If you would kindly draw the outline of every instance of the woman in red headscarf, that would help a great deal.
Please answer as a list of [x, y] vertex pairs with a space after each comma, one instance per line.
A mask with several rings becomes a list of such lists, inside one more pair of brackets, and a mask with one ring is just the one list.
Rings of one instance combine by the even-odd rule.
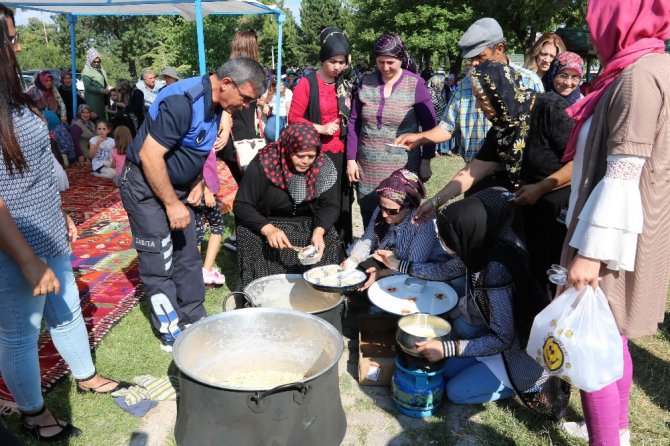
[[265, 146], [251, 162], [246, 170], [234, 202], [238, 244], [238, 260], [243, 287], [258, 278], [274, 274], [294, 273], [303, 272], [304, 268], [298, 261], [297, 254], [291, 247], [303, 247], [311, 244], [319, 250], [320, 262], [316, 265], [340, 263], [339, 238], [333, 226], [339, 215], [338, 191], [336, 187], [337, 173], [335, 165], [321, 150], [320, 136], [311, 124], [297, 123], [288, 126], [281, 135], [278, 141]]
[[[568, 284], [579, 288], [600, 285], [607, 297], [622, 337], [624, 357], [624, 374], [620, 380], [596, 392], [582, 392], [582, 401], [590, 445], [629, 444], [628, 409], [632, 379], [632, 365], [627, 339], [653, 334], [663, 319], [670, 271], [670, 199], [670, 103], [670, 55], [664, 54], [664, 41], [670, 38], [670, 0], [590, 0], [588, 8], [587, 21], [593, 42], [605, 71], [593, 81], [591, 93], [568, 109], [576, 124], [565, 152], [564, 160], [574, 159], [570, 205], [566, 222], [569, 227], [562, 261], [569, 267]], [[574, 422], [567, 426], [574, 432], [580, 431]]]
[[63, 122], [67, 122], [67, 112], [65, 104], [62, 99], [58, 90], [54, 84], [54, 78], [50, 71], [42, 70], [35, 75], [34, 83], [26, 91], [29, 97], [34, 101], [40, 110], [48, 109], [59, 115]]

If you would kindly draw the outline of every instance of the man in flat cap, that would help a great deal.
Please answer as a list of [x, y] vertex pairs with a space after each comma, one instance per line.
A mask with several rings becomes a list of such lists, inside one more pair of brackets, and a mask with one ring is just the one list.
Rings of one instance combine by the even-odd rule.
[[[436, 144], [447, 141], [456, 136], [457, 145], [460, 154], [466, 163], [470, 162], [481, 148], [491, 124], [482, 112], [477, 109], [475, 97], [472, 93], [470, 76], [466, 76], [455, 89], [439, 124], [432, 129], [421, 133], [408, 133], [401, 136], [396, 140], [397, 144], [405, 145], [411, 148], [424, 144]], [[496, 20], [492, 18], [482, 18], [473, 23], [462, 36], [458, 44], [462, 52], [462, 57], [466, 59], [469, 67], [474, 67], [486, 60], [492, 60], [511, 65], [520, 75], [522, 85], [538, 92], [544, 92], [542, 82], [536, 74], [525, 68], [510, 63], [506, 53], [506, 45], [502, 29]]]

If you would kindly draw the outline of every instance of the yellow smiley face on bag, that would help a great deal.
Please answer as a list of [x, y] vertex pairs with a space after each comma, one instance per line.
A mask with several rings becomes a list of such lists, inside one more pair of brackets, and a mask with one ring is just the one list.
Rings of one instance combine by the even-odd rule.
[[549, 336], [545, 341], [543, 348], [543, 353], [544, 361], [549, 371], [554, 371], [559, 369], [563, 366], [564, 360], [564, 354], [561, 346], [556, 341], [553, 336]]

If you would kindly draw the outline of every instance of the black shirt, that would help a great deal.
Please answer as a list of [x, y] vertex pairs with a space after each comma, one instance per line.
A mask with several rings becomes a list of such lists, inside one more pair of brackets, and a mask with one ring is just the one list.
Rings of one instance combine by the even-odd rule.
[[284, 218], [296, 216], [313, 216], [313, 223], [315, 227], [321, 227], [327, 231], [331, 228], [339, 216], [338, 189], [334, 186], [324, 192], [316, 199], [296, 205], [288, 192], [277, 187], [268, 180], [259, 161], [257, 156], [251, 162], [245, 172], [234, 202], [233, 209], [237, 224], [245, 226], [255, 233], [260, 234], [261, 228], [270, 223], [270, 217], [277, 217]]
[[[567, 100], [554, 92], [549, 92], [537, 96], [533, 107], [531, 111], [528, 134], [522, 160], [520, 178], [525, 183], [530, 184], [538, 182], [560, 169], [564, 164], [560, 162], [571, 131], [575, 123], [567, 114], [565, 110], [570, 104]], [[492, 127], [487, 134], [484, 144], [476, 156], [476, 159], [489, 162], [500, 162], [496, 140], [496, 130]]]
[[530, 128], [523, 156], [520, 179], [529, 184], [538, 182], [557, 171], [564, 165], [561, 160], [572, 129], [574, 125], [574, 120], [568, 116], [565, 110], [571, 103], [553, 91], [539, 95], [536, 99], [530, 118]]

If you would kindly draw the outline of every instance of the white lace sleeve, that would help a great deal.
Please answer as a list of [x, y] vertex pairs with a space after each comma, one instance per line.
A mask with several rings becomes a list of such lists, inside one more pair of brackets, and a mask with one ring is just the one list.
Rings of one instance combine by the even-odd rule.
[[570, 242], [571, 246], [578, 249], [579, 255], [602, 260], [610, 270], [620, 270], [633, 271], [634, 267], [638, 233], [642, 233], [643, 221], [642, 206], [639, 187], [639, 182], [645, 158], [625, 155], [610, 155], [607, 159], [607, 170], [605, 176], [595, 187], [579, 216], [575, 232]]

